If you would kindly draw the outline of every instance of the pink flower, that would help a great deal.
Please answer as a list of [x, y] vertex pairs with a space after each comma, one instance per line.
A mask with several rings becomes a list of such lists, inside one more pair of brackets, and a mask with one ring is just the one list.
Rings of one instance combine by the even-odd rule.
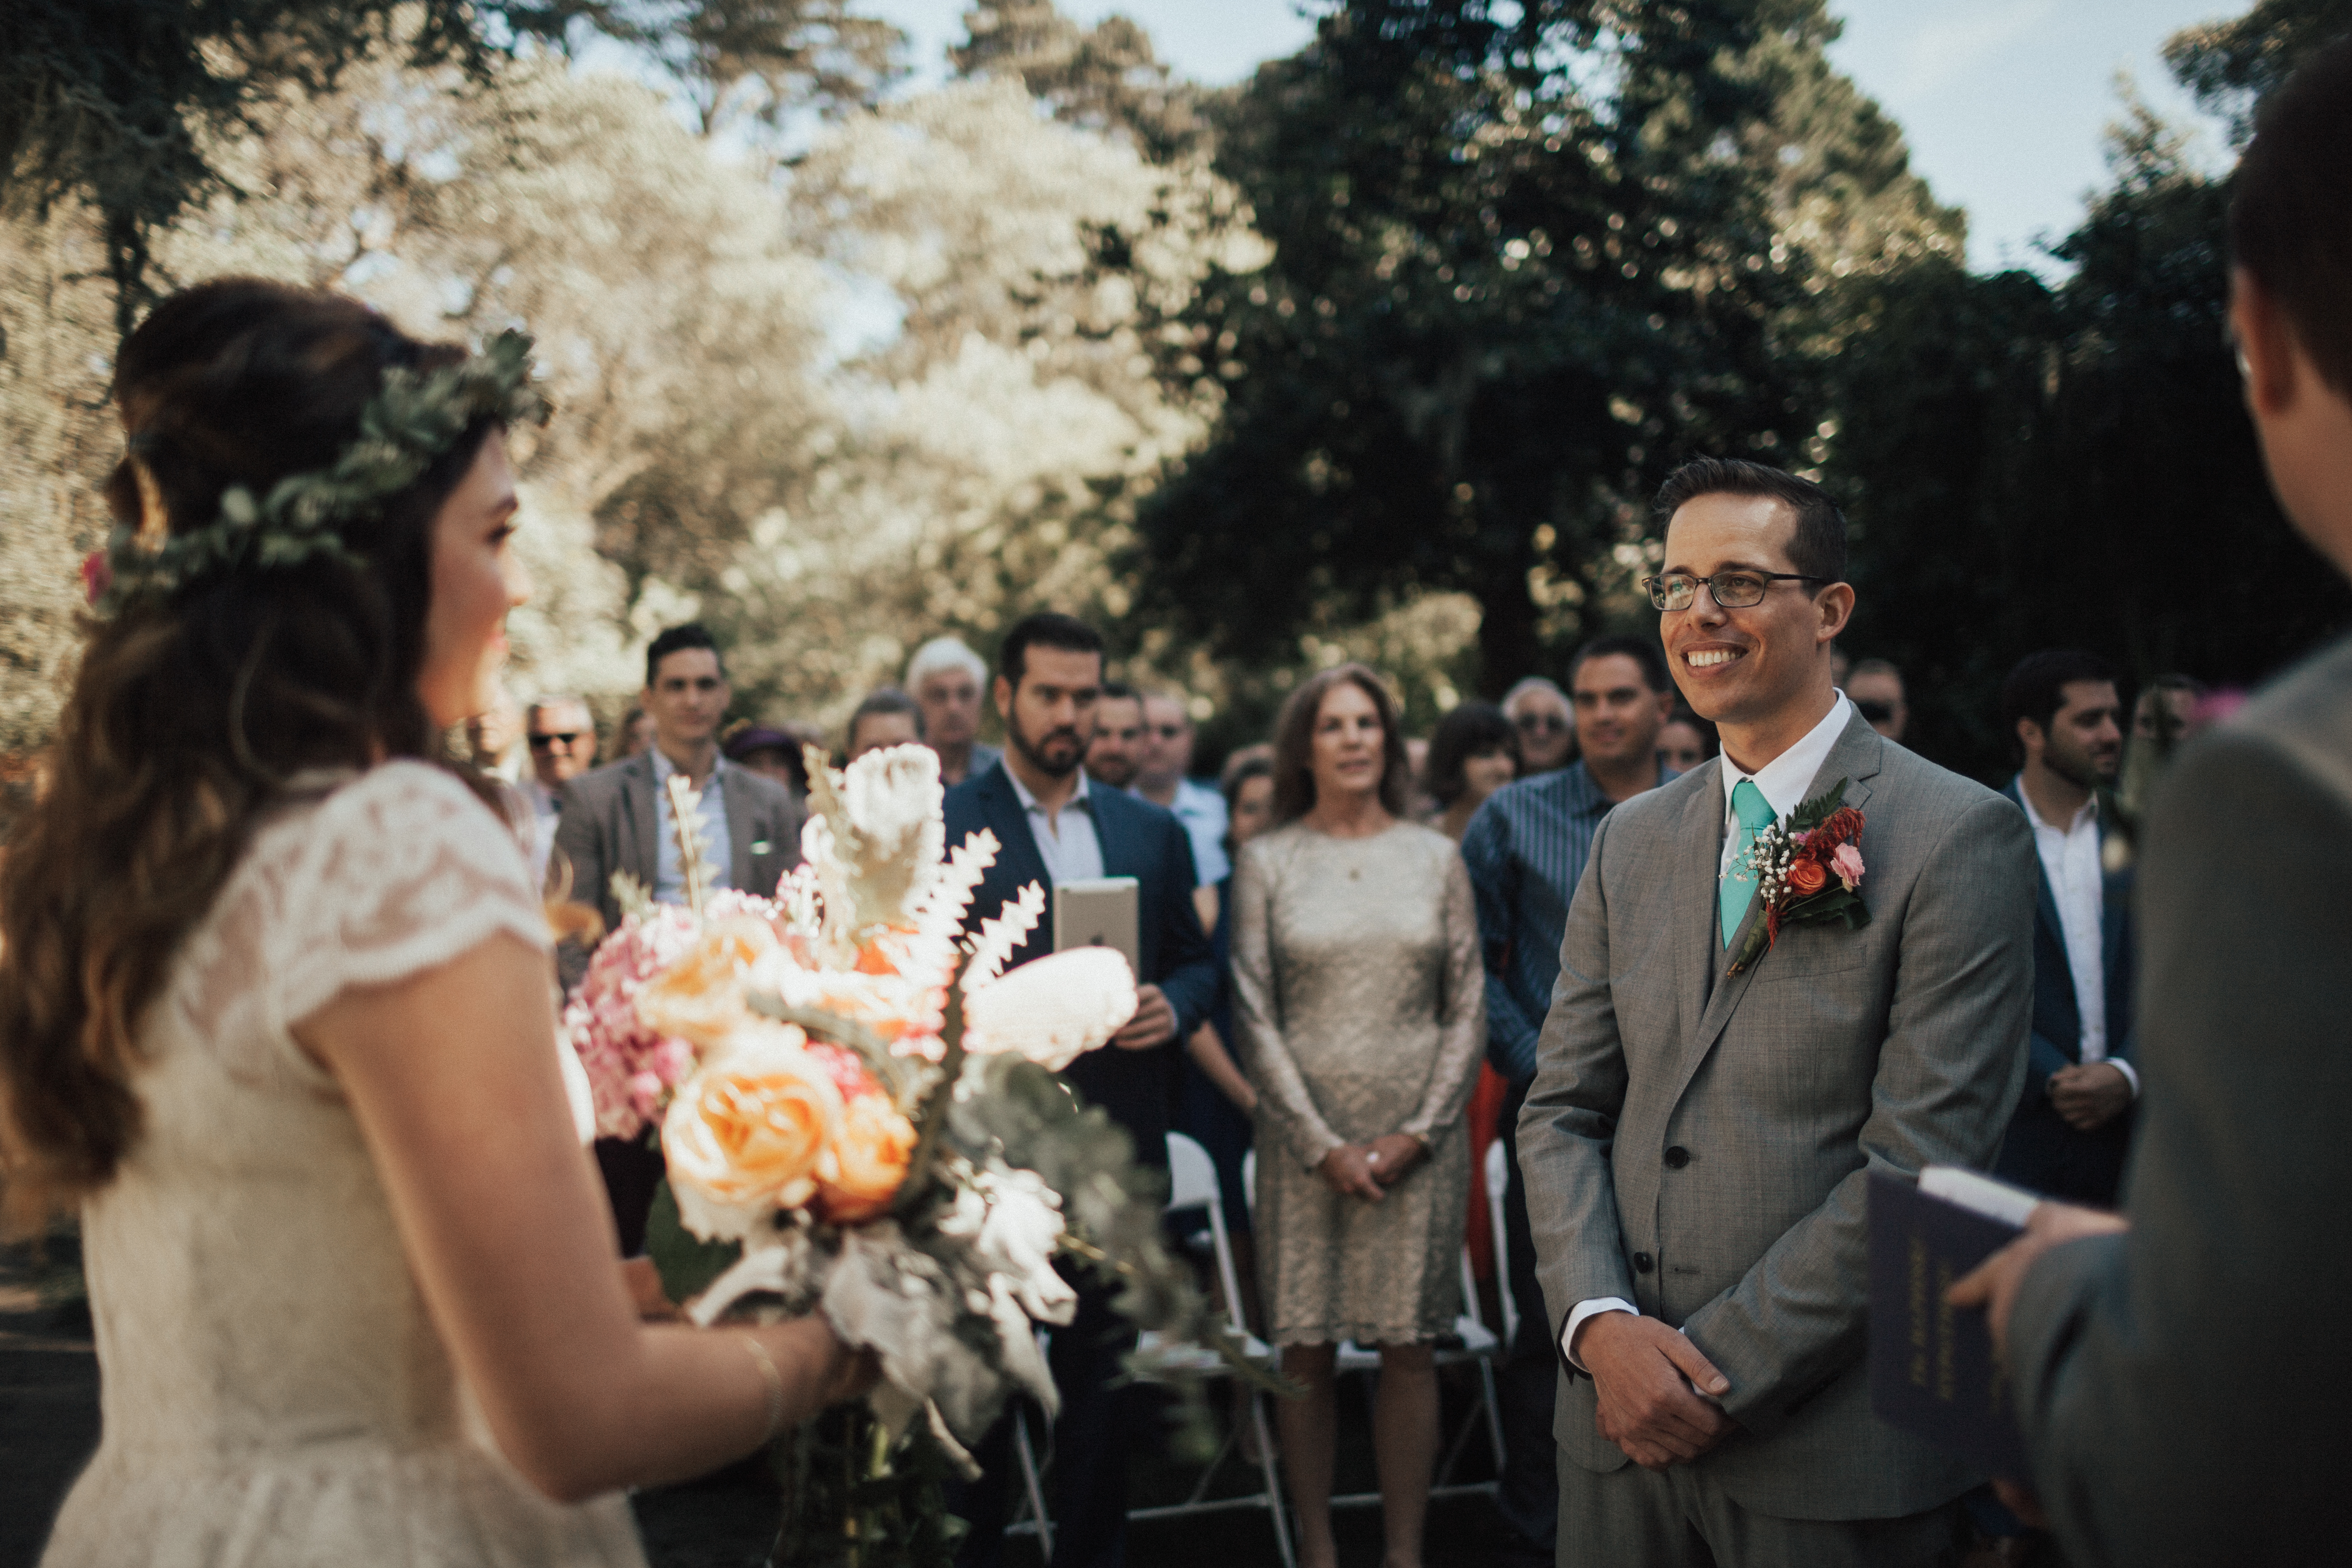
[[111, 586], [110, 563], [104, 548], [90, 552], [81, 563], [80, 571], [87, 603], [94, 607]]
[[641, 1071], [631, 1076], [627, 1081], [627, 1089], [631, 1105], [639, 1116], [651, 1120], [658, 1105], [660, 1094], [664, 1086], [661, 1079], [652, 1072]]
[[653, 1049], [648, 1059], [651, 1070], [662, 1084], [673, 1087], [682, 1082], [694, 1069], [696, 1059], [692, 1047], [687, 1041], [675, 1037], [666, 1037]]
[[1851, 842], [1838, 845], [1831, 856], [1831, 866], [1839, 877], [1846, 890], [1852, 891], [1856, 889], [1864, 872], [1864, 861], [1856, 847]]

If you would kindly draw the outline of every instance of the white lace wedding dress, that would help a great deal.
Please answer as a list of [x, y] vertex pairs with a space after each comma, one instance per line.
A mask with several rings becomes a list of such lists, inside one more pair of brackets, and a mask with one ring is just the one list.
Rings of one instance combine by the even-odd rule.
[[493, 1450], [420, 1297], [375, 1170], [337, 1082], [298, 1048], [289, 1030], [349, 984], [389, 982], [448, 961], [502, 931], [543, 947], [548, 939], [519, 844], [490, 812], [443, 771], [396, 761], [290, 807], [266, 826], [175, 962], [165, 993], [142, 1026], [144, 1131], [116, 1178], [84, 1206], [83, 1238], [102, 1379], [103, 1441], [65, 1504], [43, 1561], [47, 1568], [139, 1564], [224, 1568], [361, 1563], [439, 1568], [644, 1563], [625, 1499], [559, 1506], [535, 1491]]

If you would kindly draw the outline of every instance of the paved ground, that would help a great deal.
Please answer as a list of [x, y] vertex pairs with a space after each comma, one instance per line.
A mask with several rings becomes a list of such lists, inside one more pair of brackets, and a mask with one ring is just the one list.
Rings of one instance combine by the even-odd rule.
[[[98, 1376], [87, 1311], [79, 1291], [78, 1250], [70, 1236], [59, 1236], [40, 1247], [0, 1247], [0, 1568], [33, 1568], [58, 1502], [98, 1439]], [[652, 1568], [761, 1568], [772, 1533], [776, 1500], [762, 1467], [747, 1464], [697, 1483], [640, 1493], [635, 1501]], [[1138, 1523], [1130, 1534], [1130, 1568], [1254, 1568], [1278, 1563], [1265, 1515], [1238, 1512], [1176, 1521]], [[1430, 1525], [1426, 1568], [1479, 1568], [1496, 1560], [1500, 1531], [1486, 1499], [1473, 1495], [1435, 1504]], [[1341, 1490], [1373, 1487], [1366, 1411], [1342, 1404]], [[1381, 1559], [1378, 1510], [1359, 1508], [1339, 1513], [1343, 1568], [1374, 1568]], [[1138, 1464], [1133, 1487], [1138, 1497], [1180, 1496], [1188, 1479], [1149, 1458]], [[1034, 1542], [1017, 1540], [1008, 1544], [1004, 1568], [1039, 1568]], [[1448, 1420], [1458, 1418], [1459, 1393], [1448, 1395]], [[1470, 1479], [1478, 1450], [1475, 1441], [1463, 1479]]]

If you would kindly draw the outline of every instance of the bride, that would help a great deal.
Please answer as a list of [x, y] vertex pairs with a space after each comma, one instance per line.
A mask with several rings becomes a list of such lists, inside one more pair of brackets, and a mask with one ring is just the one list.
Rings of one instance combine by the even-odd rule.
[[591, 1162], [576, 1139], [552, 1037], [548, 936], [520, 847], [481, 784], [443, 761], [440, 733], [480, 708], [505, 651], [502, 619], [530, 591], [509, 543], [518, 522], [505, 428], [539, 412], [518, 337], [478, 356], [415, 342], [343, 297], [233, 279], [166, 300], [121, 347], [115, 390], [130, 448], [107, 493], [122, 528], [39, 803], [16, 831], [0, 871], [0, 1125], [6, 1195], [20, 1215], [79, 1201], [103, 1384], [103, 1441], [61, 1510], [46, 1564], [642, 1563], [620, 1488], [704, 1473], [862, 1385], [866, 1373], [819, 1319], [706, 1331], [639, 1322]]

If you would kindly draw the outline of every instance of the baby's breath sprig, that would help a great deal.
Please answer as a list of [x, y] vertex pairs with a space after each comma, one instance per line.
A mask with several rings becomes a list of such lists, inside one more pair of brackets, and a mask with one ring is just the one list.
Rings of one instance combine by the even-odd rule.
[[[191, 583], [228, 569], [282, 569], [317, 559], [359, 560], [342, 535], [343, 525], [373, 514], [384, 500], [415, 484], [475, 420], [491, 416], [509, 425], [544, 422], [549, 405], [530, 383], [530, 336], [509, 329], [459, 364], [422, 374], [402, 366], [387, 370], [379, 391], [360, 413], [359, 433], [327, 468], [288, 475], [258, 498], [247, 485], [233, 484], [223, 492], [217, 519], [205, 526], [150, 541], [163, 531], [160, 515], [112, 531], [107, 555], [109, 582], [93, 606], [100, 616], [111, 616], [137, 599], [168, 595]], [[161, 506], [151, 480], [141, 487], [149, 508]]]

